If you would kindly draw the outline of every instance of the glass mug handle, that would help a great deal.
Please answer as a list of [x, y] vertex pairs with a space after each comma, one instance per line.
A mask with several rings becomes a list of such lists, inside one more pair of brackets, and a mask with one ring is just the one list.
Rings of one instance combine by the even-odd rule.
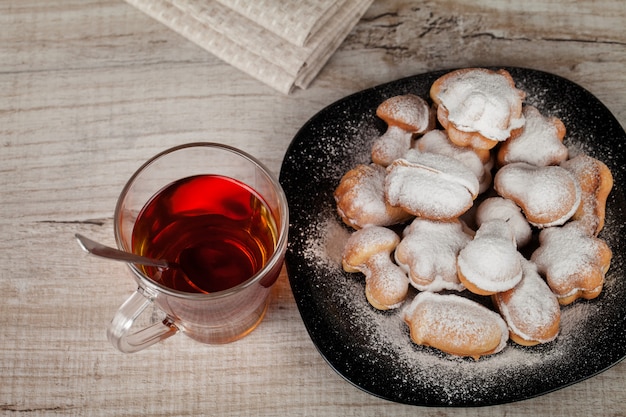
[[139, 287], [119, 308], [111, 322], [107, 331], [107, 336], [110, 342], [120, 351], [126, 353], [132, 353], [144, 349], [177, 333], [178, 329], [173, 322], [168, 318], [136, 331], [132, 333], [128, 333], [135, 321], [153, 301], [155, 297], [142, 287]]

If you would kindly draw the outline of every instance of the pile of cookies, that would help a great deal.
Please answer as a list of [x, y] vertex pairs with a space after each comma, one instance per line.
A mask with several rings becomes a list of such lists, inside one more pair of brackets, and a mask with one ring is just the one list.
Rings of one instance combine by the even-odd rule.
[[[509, 340], [528, 346], [554, 341], [559, 331], [561, 307], [581, 298], [592, 299], [600, 294], [612, 255], [610, 248], [598, 235], [604, 225], [606, 201], [614, 182], [607, 165], [585, 154], [572, 155], [562, 141], [567, 130], [562, 121], [524, 103], [526, 94], [517, 88], [511, 75], [505, 70], [494, 71], [481, 68], [470, 68], [449, 72], [432, 83], [430, 94], [431, 103], [413, 94], [391, 97], [379, 105], [376, 113], [389, 127], [372, 145], [370, 164], [360, 164], [344, 174], [334, 193], [340, 218], [355, 230], [344, 247], [343, 270], [364, 273], [366, 297], [373, 307], [383, 310], [398, 308], [407, 300], [410, 284], [419, 291], [402, 313], [414, 343], [431, 346], [451, 354], [476, 358], [501, 351]], [[490, 296], [492, 309], [474, 299]]]

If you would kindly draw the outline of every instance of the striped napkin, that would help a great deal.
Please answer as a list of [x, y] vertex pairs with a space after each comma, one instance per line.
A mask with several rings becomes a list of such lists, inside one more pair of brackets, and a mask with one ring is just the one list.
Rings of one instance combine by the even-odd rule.
[[306, 89], [370, 6], [374, 0], [145, 0], [125, 0], [130, 4], [152, 17], [219, 58], [279, 91], [287, 95], [296, 88]]

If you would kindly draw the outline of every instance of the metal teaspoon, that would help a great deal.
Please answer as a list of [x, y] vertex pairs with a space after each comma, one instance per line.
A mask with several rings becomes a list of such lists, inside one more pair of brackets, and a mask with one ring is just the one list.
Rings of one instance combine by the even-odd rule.
[[202, 253], [192, 247], [184, 250], [180, 255], [183, 265], [178, 263], [161, 259], [154, 259], [124, 251], [101, 244], [90, 239], [76, 232], [75, 236], [79, 244], [83, 250], [90, 254], [105, 258], [129, 263], [133, 263], [167, 269], [178, 269], [183, 272], [185, 281], [195, 290], [202, 293], [207, 293], [208, 291], [199, 287], [193, 279], [202, 282], [203, 274], [202, 269], [198, 270], [198, 265], [202, 265], [205, 260], [201, 257]]
[[76, 233], [75, 236], [83, 250], [91, 254], [109, 259], [138, 264], [163, 268], [174, 268], [179, 266], [175, 263], [160, 259], [154, 259], [128, 252], [116, 249], [96, 242], [80, 234]]

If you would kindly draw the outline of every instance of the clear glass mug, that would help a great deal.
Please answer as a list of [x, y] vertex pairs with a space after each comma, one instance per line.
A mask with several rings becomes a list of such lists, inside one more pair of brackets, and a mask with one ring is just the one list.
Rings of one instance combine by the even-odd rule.
[[[181, 331], [186, 335], [200, 342], [210, 344], [223, 344], [242, 338], [253, 330], [262, 320], [268, 307], [270, 291], [281, 271], [287, 244], [288, 224], [288, 208], [285, 195], [277, 179], [255, 158], [239, 150], [225, 145], [213, 143], [191, 143], [169, 149], [155, 156], [142, 165], [129, 180], [119, 196], [114, 216], [114, 231], [118, 249], [133, 252], [133, 228], [141, 210], [152, 198], [166, 186], [180, 179], [200, 175], [216, 175], [228, 177], [239, 181], [256, 191], [267, 205], [276, 226], [276, 239], [275, 250], [259, 271], [244, 282], [231, 288], [211, 293], [200, 293], [175, 290], [148, 276], [144, 269], [134, 264], [128, 264], [138, 287], [118, 310], [110, 324], [107, 333], [109, 341], [122, 352], [129, 353], [144, 349]], [[150, 306], [155, 306], [165, 314], [164, 321], [142, 326], [133, 326], [136, 320]]]

